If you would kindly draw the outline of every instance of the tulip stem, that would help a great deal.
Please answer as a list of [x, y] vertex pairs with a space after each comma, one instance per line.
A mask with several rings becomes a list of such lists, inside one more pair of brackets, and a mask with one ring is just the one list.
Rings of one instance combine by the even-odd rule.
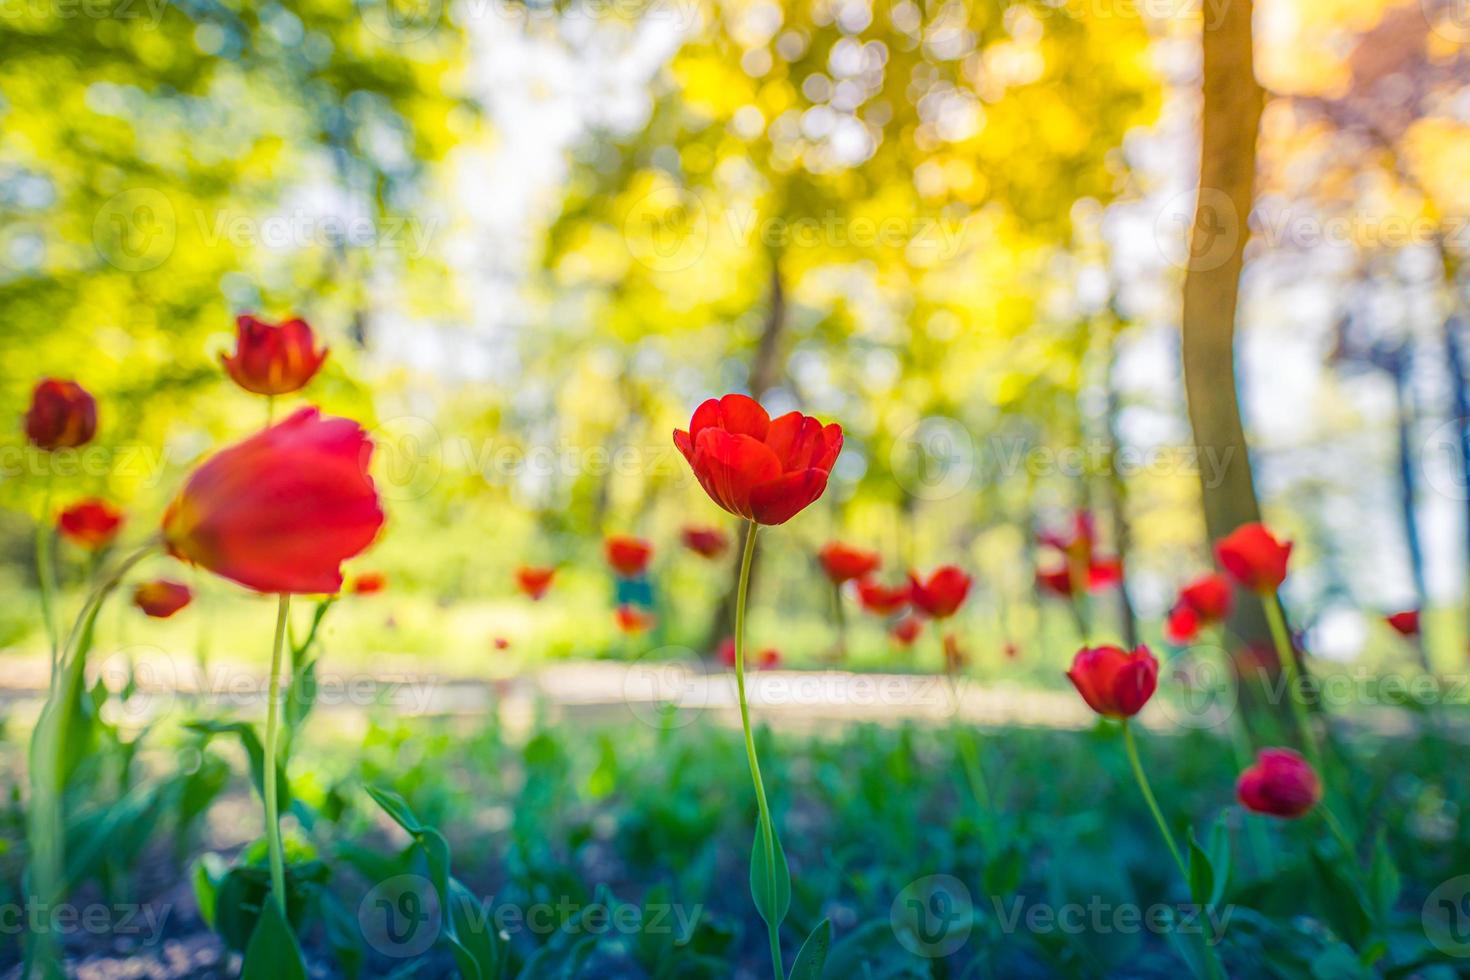
[[776, 919], [777, 894], [775, 851], [775, 832], [765, 791], [753, 736], [745, 682], [745, 616], [758, 524], [751, 520], [744, 544], [735, 611], [735, 672], [739, 705], [746, 749], [761, 822], [762, 845], [770, 892], [767, 897], [769, 917], [767, 924], [774, 973], [777, 980], [785, 980], [779, 935], [779, 923]]
[[970, 786], [971, 791], [982, 811], [982, 817], [979, 823], [983, 842], [987, 850], [987, 859], [992, 859], [995, 855], [992, 821], [995, 815], [990, 792], [976, 747], [971, 739], [971, 733], [964, 725], [960, 716], [962, 705], [959, 684], [951, 670], [946, 669], [952, 704], [952, 720], [951, 731]]
[[1139, 787], [1163, 838], [1185, 882], [1189, 882], [1189, 873], [1180, 850], [1158, 804], [1145, 773], [1140, 760], [1132, 727], [1129, 719], [1125, 718], [1122, 722], [1127, 756]]
[[52, 470], [48, 466], [41, 509], [36, 532], [35, 551], [41, 612], [49, 646], [50, 677], [53, 684], [57, 675], [59, 655], [59, 638], [54, 612], [56, 585], [55, 567], [53, 550], [54, 528], [51, 517], [51, 509], [54, 481]]
[[1285, 691], [1305, 751], [1314, 767], [1321, 772], [1321, 761], [1317, 746], [1300, 692], [1300, 675], [1293, 645], [1276, 594], [1262, 595], [1262, 603], [1286, 684]]
[[1341, 824], [1329, 808], [1324, 804], [1320, 804], [1317, 808], [1329, 830], [1343, 850], [1345, 855], [1356, 868], [1357, 862], [1357, 851]]
[[282, 913], [286, 913], [285, 873], [283, 852], [279, 824], [279, 804], [277, 788], [279, 717], [279, 691], [282, 657], [288, 620], [289, 594], [283, 592], [279, 597], [279, 602], [268, 688], [267, 717], [264, 750], [265, 757], [263, 794], [266, 813], [266, 834], [273, 894]]

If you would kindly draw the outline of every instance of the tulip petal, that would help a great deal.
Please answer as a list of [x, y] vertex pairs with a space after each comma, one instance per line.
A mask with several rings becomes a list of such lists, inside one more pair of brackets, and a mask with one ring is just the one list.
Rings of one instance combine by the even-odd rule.
[[783, 475], [776, 479], [756, 485], [750, 492], [750, 505], [755, 520], [764, 525], [776, 525], [783, 524], [820, 497], [825, 490], [828, 480], [828, 472], [817, 469], [808, 469]]
[[731, 513], [749, 519], [755, 518], [751, 502], [752, 487], [778, 478], [781, 472], [779, 460], [765, 444], [748, 435], [733, 435], [723, 429], [711, 427], [701, 431], [697, 438], [693, 467], [703, 487], [716, 503]]

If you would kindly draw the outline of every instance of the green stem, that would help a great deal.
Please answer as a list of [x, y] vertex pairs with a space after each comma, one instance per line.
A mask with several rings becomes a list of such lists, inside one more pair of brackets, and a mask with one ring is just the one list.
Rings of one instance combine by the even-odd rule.
[[744, 545], [735, 612], [735, 643], [736, 655], [735, 672], [739, 705], [746, 749], [761, 822], [762, 844], [770, 889], [767, 900], [772, 920], [767, 923], [774, 973], [777, 980], [786, 980], [779, 939], [779, 923], [773, 920], [777, 904], [777, 888], [775, 876], [775, 833], [764, 786], [753, 736], [745, 682], [745, 618], [748, 589], [759, 524], [750, 521]]
[[980, 824], [988, 854], [994, 855], [993, 836], [991, 832], [991, 821], [994, 815], [992, 799], [979, 757], [969, 731], [961, 725], [960, 716], [961, 702], [958, 683], [952, 672], [946, 671], [952, 702], [952, 736], [955, 740], [971, 791], [983, 812]]
[[1300, 695], [1300, 678], [1294, 649], [1276, 595], [1264, 595], [1261, 599], [1286, 684], [1285, 692], [1305, 751], [1315, 768], [1321, 773], [1321, 762], [1317, 744], [1306, 713], [1306, 708]]
[[1136, 780], [1161, 834], [1186, 884], [1189, 880], [1189, 873], [1181, 852], [1171, 832], [1154, 795], [1141, 763], [1132, 728], [1129, 719], [1123, 719], [1124, 738], [1127, 755]]
[[48, 466], [42, 505], [37, 525], [35, 545], [36, 561], [42, 618], [49, 645], [50, 678], [54, 684], [59, 656], [59, 637], [54, 615], [55, 595], [57, 590], [53, 549], [54, 529], [51, 514], [54, 475]]
[[266, 834], [273, 894], [282, 913], [286, 914], [285, 870], [279, 823], [279, 804], [277, 788], [279, 717], [279, 689], [281, 668], [289, 608], [289, 594], [283, 593], [279, 597], [278, 610], [269, 680], [266, 731], [264, 748], [265, 762], [263, 794], [266, 813]]
[[268, 428], [273, 425], [275, 413], [275, 406], [276, 396], [272, 395], [267, 395], [266, 420], [266, 427]]
[[1320, 804], [1317, 808], [1328, 828], [1356, 870], [1357, 862], [1357, 851], [1351, 840], [1340, 823], [1330, 809], [1324, 804]]

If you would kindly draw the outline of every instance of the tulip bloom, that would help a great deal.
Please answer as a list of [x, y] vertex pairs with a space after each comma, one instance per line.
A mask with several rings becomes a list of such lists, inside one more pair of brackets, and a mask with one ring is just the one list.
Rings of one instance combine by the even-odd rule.
[[1156, 691], [1159, 664], [1147, 647], [1141, 645], [1130, 653], [1116, 646], [1085, 647], [1077, 653], [1067, 676], [1089, 707], [1101, 715], [1117, 719], [1127, 718], [1137, 714]]
[[890, 632], [894, 641], [905, 648], [911, 646], [922, 632], [923, 621], [916, 616], [910, 615], [899, 621]]
[[192, 599], [192, 592], [189, 587], [183, 584], [166, 580], [156, 580], [138, 585], [134, 591], [133, 598], [134, 605], [150, 617], [162, 619], [169, 618], [189, 604]]
[[831, 542], [823, 547], [817, 554], [826, 576], [836, 585], [840, 585], [848, 581], [865, 579], [881, 566], [881, 558], [878, 553], [849, 546], [840, 542]]
[[906, 583], [899, 586], [889, 587], [873, 581], [859, 581], [858, 586], [859, 601], [866, 611], [879, 615], [887, 615], [897, 612], [909, 603], [911, 596], [910, 586]]
[[1407, 638], [1417, 637], [1420, 633], [1420, 612], [1416, 610], [1406, 610], [1385, 617], [1385, 622], [1401, 635]]
[[729, 538], [721, 529], [711, 527], [687, 526], [682, 531], [682, 541], [688, 549], [705, 558], [712, 559], [719, 557], [729, 547]]
[[1236, 786], [1236, 797], [1242, 805], [1254, 812], [1289, 819], [1300, 818], [1312, 810], [1322, 798], [1322, 787], [1320, 779], [1309, 763], [1295, 751], [1282, 748], [1268, 748], [1260, 752], [1255, 763], [1240, 774]]
[[359, 576], [352, 582], [351, 591], [358, 595], [371, 595], [383, 592], [387, 586], [387, 576], [380, 572], [368, 572]]
[[337, 595], [344, 583], [340, 565], [369, 547], [383, 525], [384, 512], [367, 467], [373, 446], [360, 426], [349, 419], [322, 417], [316, 408], [303, 408], [286, 420], [220, 452], [198, 467], [166, 511], [161, 529], [169, 553], [261, 593]]
[[[1036, 575], [1036, 585], [1041, 592], [1062, 598], [1073, 598], [1077, 589], [1077, 578], [1068, 564], [1057, 567], [1039, 570]], [[1081, 584], [1085, 591], [1092, 592], [1100, 590], [1121, 581], [1122, 575], [1121, 563], [1114, 559], [1098, 559], [1085, 568]]]
[[955, 566], [947, 565], [939, 568], [926, 581], [911, 572], [909, 576], [911, 600], [917, 608], [933, 619], [944, 619], [953, 615], [965, 599], [972, 584], [971, 577]]
[[1228, 616], [1233, 606], [1233, 592], [1229, 579], [1220, 573], [1211, 573], [1193, 581], [1182, 588], [1166, 622], [1166, 634], [1171, 642], [1178, 644], [1188, 643], [1194, 640], [1202, 628], [1221, 622]]
[[58, 529], [62, 536], [80, 546], [92, 550], [99, 550], [111, 544], [119, 532], [124, 520], [122, 513], [105, 502], [97, 499], [86, 499], [62, 511], [58, 518]]
[[253, 393], [271, 396], [286, 394], [302, 389], [320, 369], [327, 355], [327, 349], [315, 350], [313, 332], [305, 321], [296, 318], [275, 326], [250, 315], [237, 316], [237, 347], [234, 356], [221, 354], [221, 361], [229, 376], [242, 388]]
[[656, 622], [655, 617], [649, 612], [630, 605], [622, 605], [615, 610], [615, 619], [620, 631], [630, 635], [636, 635], [652, 628]]
[[522, 566], [515, 570], [517, 585], [521, 592], [534, 601], [539, 601], [549, 589], [555, 576], [555, 567]]
[[674, 430], [674, 441], [710, 498], [731, 514], [764, 525], [781, 525], [822, 496], [843, 442], [842, 429], [836, 423], [824, 426], [814, 418], [793, 411], [772, 421], [757, 401], [738, 393], [705, 401], [694, 413], [688, 431]]
[[623, 578], [632, 578], [644, 574], [652, 554], [652, 546], [644, 540], [629, 536], [615, 535], [607, 538], [605, 542], [605, 556], [610, 566]]
[[[782, 659], [780, 652], [774, 648], [766, 648], [753, 656], [754, 666], [760, 669], [774, 669], [780, 666]], [[720, 661], [726, 668], [733, 669], [736, 663], [736, 650], [733, 638], [728, 638], [721, 643], [718, 652]]]
[[1261, 595], [1268, 595], [1275, 592], [1285, 579], [1292, 543], [1281, 543], [1262, 523], [1252, 523], [1241, 526], [1217, 543], [1216, 552], [1219, 562], [1234, 579], [1246, 588]]
[[91, 441], [95, 434], [97, 423], [96, 403], [93, 397], [76, 382], [48, 378], [41, 381], [34, 389], [31, 403], [25, 417], [25, 429], [29, 442], [44, 450], [79, 447]]
[[494, 637], [493, 644], [496, 650], [502, 651], [507, 650], [510, 646], [509, 640], [503, 637]]
[[1038, 543], [1054, 548], [1081, 564], [1088, 564], [1093, 559], [1097, 538], [1095, 521], [1091, 512], [1085, 509], [1079, 509], [1074, 515], [1072, 527], [1064, 532], [1044, 531], [1037, 534]]

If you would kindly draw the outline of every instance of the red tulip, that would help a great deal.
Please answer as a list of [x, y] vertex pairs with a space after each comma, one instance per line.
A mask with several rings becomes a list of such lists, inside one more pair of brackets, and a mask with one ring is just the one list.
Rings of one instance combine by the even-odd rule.
[[1409, 610], [1395, 613], [1384, 618], [1387, 624], [1406, 638], [1417, 637], [1420, 633], [1420, 612], [1416, 610]]
[[34, 389], [31, 403], [25, 418], [26, 434], [31, 443], [44, 450], [79, 447], [94, 438], [97, 424], [96, 403], [92, 396], [75, 382], [47, 378], [41, 381]]
[[793, 411], [772, 421], [759, 403], [744, 395], [734, 394], [705, 401], [694, 413], [688, 431], [674, 430], [674, 443], [689, 462], [702, 487], [717, 504], [734, 515], [766, 525], [782, 525], [822, 495], [843, 441], [841, 426], [834, 424], [824, 426], [815, 419]]
[[703, 557], [712, 559], [721, 555], [729, 547], [729, 538], [722, 530], [712, 527], [689, 526], [682, 529], [682, 540], [687, 548]]
[[831, 542], [818, 551], [818, 557], [828, 578], [835, 584], [839, 585], [850, 580], [864, 579], [878, 569], [881, 564], [881, 558], [877, 552], [855, 548], [839, 542]]
[[1280, 543], [1265, 526], [1258, 522], [1241, 526], [1217, 543], [1216, 552], [1219, 561], [1236, 581], [1248, 589], [1262, 595], [1268, 595], [1276, 591], [1285, 579], [1292, 543]]
[[1099, 714], [1114, 718], [1131, 717], [1139, 712], [1156, 690], [1159, 664], [1147, 647], [1141, 645], [1130, 653], [1116, 646], [1086, 647], [1077, 653], [1067, 675], [1088, 705]]
[[494, 646], [497, 650], [502, 651], [507, 650], [510, 646], [509, 640], [503, 637], [495, 637], [493, 641]]
[[910, 615], [899, 621], [890, 632], [894, 641], [904, 647], [911, 646], [922, 632], [923, 621], [916, 616]]
[[1020, 646], [1014, 642], [1007, 642], [1003, 647], [1003, 653], [1006, 658], [1010, 660], [1015, 660], [1019, 658], [1020, 652]]
[[[774, 669], [780, 666], [782, 659], [780, 652], [774, 648], [767, 648], [751, 656], [751, 660], [754, 666], [759, 669]], [[736, 661], [736, 650], [733, 638], [726, 638], [721, 644], [718, 650], [718, 656], [721, 662], [726, 668], [734, 669]]]
[[1197, 636], [1202, 626], [1199, 614], [1192, 608], [1183, 604], [1178, 604], [1169, 612], [1165, 625], [1165, 635], [1170, 642], [1179, 645], [1191, 643]]
[[1196, 578], [1179, 591], [1178, 602], [1195, 612], [1203, 625], [1218, 623], [1228, 617], [1233, 607], [1233, 590], [1227, 577], [1216, 572]]
[[944, 619], [953, 615], [966, 598], [972, 582], [971, 577], [955, 566], [945, 565], [936, 570], [926, 581], [911, 572], [909, 576], [912, 603], [931, 618]]
[[134, 605], [150, 617], [164, 619], [172, 616], [191, 602], [193, 593], [187, 585], [167, 580], [156, 580], [138, 585], [134, 591], [133, 599]]
[[387, 578], [385, 574], [380, 572], [368, 572], [359, 576], [352, 582], [351, 591], [358, 595], [371, 595], [383, 592], [387, 586]]
[[733, 638], [728, 637], [721, 642], [717, 652], [718, 658], [725, 667], [733, 669], [736, 662], [736, 646]]
[[556, 571], [554, 567], [522, 566], [516, 570], [516, 579], [519, 590], [534, 601], [539, 601], [548, 591], [553, 581]]
[[656, 623], [655, 617], [649, 612], [630, 605], [622, 605], [615, 610], [615, 618], [619, 629], [628, 634], [635, 635], [651, 629]]
[[63, 537], [84, 548], [99, 550], [111, 544], [121, 529], [124, 519], [120, 511], [103, 501], [94, 498], [81, 501], [62, 511], [58, 519], [58, 529]]
[[341, 564], [365, 550], [377, 536], [385, 518], [378, 495], [367, 469], [373, 445], [356, 421], [324, 417], [314, 408], [305, 408], [278, 424], [220, 452], [197, 468], [165, 513], [162, 531], [170, 553], [261, 593], [337, 594], [342, 586]]
[[296, 318], [275, 326], [250, 315], [237, 316], [237, 349], [233, 357], [221, 353], [221, 361], [228, 374], [244, 390], [263, 395], [279, 395], [294, 392], [304, 387], [319, 370], [327, 355], [327, 349], [315, 350], [313, 332], [305, 321]]
[[[1071, 598], [1075, 592], [1074, 576], [1070, 564], [1053, 568], [1040, 570], [1036, 574], [1036, 585], [1042, 592], [1064, 598]], [[1122, 575], [1121, 563], [1114, 559], [1097, 559], [1082, 572], [1083, 586], [1087, 592], [1097, 591], [1121, 581]]]
[[951, 632], [943, 636], [942, 649], [945, 669], [947, 673], [956, 673], [967, 667], [970, 661], [969, 654], [960, 646], [957, 636]]
[[861, 605], [869, 612], [879, 615], [887, 615], [897, 612], [910, 602], [910, 586], [906, 583], [899, 586], [889, 587], [873, 581], [859, 581], [858, 592]]
[[1268, 748], [1260, 752], [1255, 763], [1240, 774], [1236, 786], [1236, 794], [1240, 803], [1253, 812], [1291, 819], [1305, 816], [1321, 799], [1322, 787], [1319, 777], [1305, 759], [1294, 751], [1282, 748]]
[[605, 542], [605, 555], [608, 562], [619, 575], [626, 578], [632, 578], [643, 574], [647, 567], [652, 553], [652, 546], [644, 540], [629, 536], [615, 535], [607, 538]]
[[1065, 532], [1045, 531], [1038, 533], [1037, 538], [1041, 544], [1055, 548], [1080, 564], [1089, 564], [1093, 558], [1097, 539], [1095, 522], [1092, 513], [1085, 509], [1079, 509], [1074, 515], [1072, 527]]

